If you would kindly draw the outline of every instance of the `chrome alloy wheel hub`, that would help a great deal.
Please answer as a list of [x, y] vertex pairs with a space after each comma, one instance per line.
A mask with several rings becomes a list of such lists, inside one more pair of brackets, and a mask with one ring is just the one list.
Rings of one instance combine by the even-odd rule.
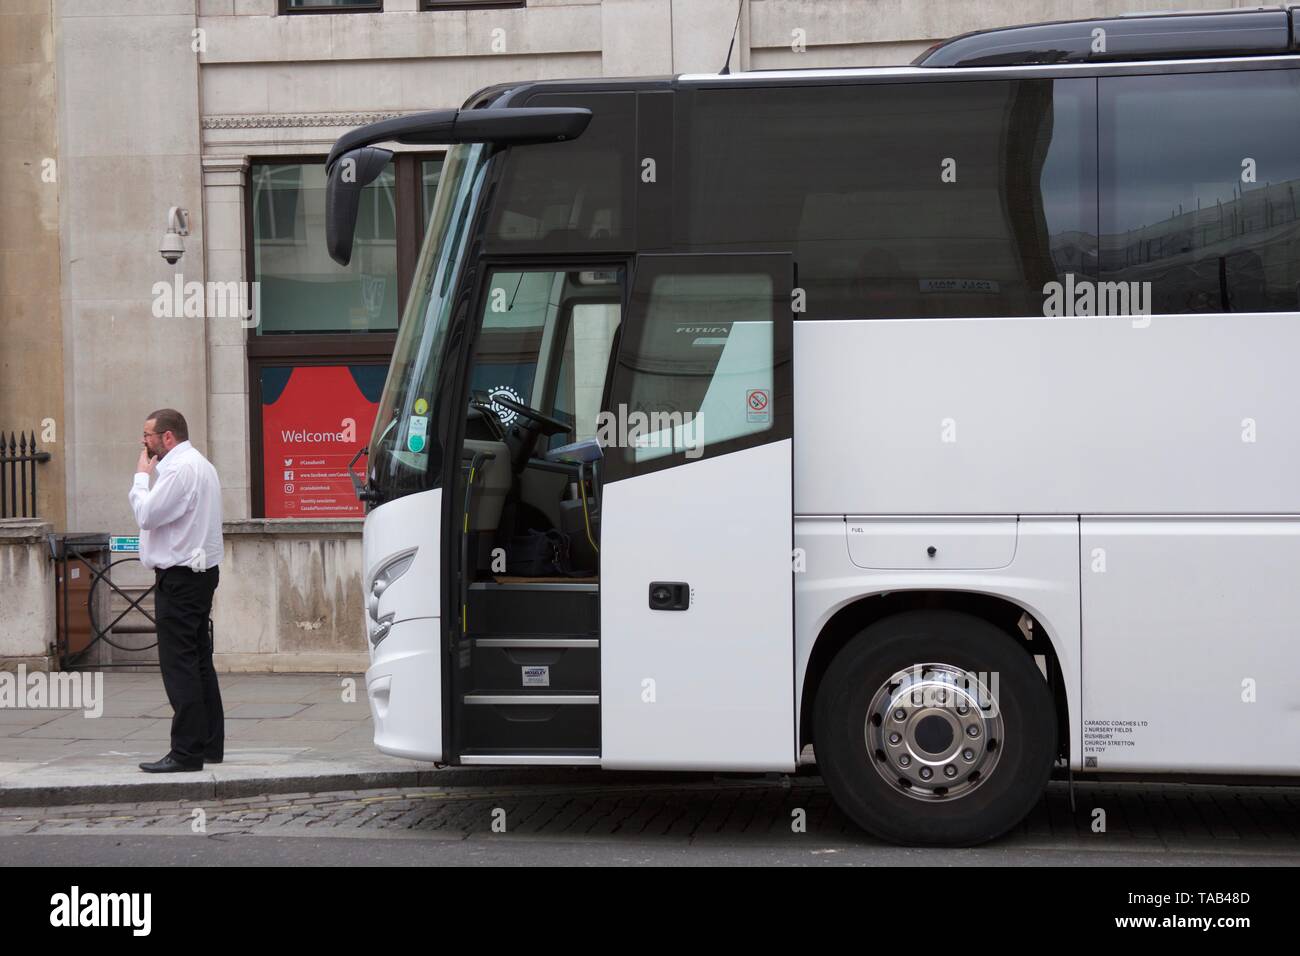
[[913, 798], [930, 801], [956, 799], [970, 793], [988, 779], [998, 763], [1004, 744], [1004, 726], [996, 697], [997, 674], [974, 674], [948, 664], [926, 663], [897, 672], [875, 692], [869, 705], [864, 729], [868, 754], [875, 769], [896, 789]]

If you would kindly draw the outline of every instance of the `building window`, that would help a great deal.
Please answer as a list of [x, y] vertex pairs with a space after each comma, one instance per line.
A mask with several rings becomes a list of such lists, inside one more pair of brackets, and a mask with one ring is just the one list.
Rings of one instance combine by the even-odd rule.
[[402, 153], [362, 193], [351, 264], [343, 268], [329, 258], [325, 245], [325, 172], [320, 156], [251, 162], [247, 189], [248, 273], [255, 284], [257, 324], [249, 329], [247, 341], [252, 449], [253, 514], [257, 517], [337, 518], [363, 515], [351, 491], [346, 466], [369, 439], [376, 406], [442, 167], [442, 155]]
[[267, 364], [260, 366], [255, 384], [259, 397], [262, 505], [260, 516], [274, 518], [344, 518], [364, 516], [364, 507], [356, 497], [347, 471], [358, 450], [368, 443], [387, 367], [379, 362], [335, 364]]
[[383, 12], [383, 0], [279, 0], [280, 14], [307, 13]]
[[358, 213], [352, 262], [344, 268], [328, 257], [323, 240], [326, 179], [323, 164], [315, 163], [255, 164], [250, 173], [254, 209], [253, 270], [259, 292], [257, 335], [333, 332], [395, 331], [398, 319], [397, 222], [396, 173], [391, 165], [371, 184], [364, 188]]
[[421, 9], [426, 10], [470, 9], [475, 8], [499, 8], [522, 7], [526, 5], [524, 0], [421, 0]]

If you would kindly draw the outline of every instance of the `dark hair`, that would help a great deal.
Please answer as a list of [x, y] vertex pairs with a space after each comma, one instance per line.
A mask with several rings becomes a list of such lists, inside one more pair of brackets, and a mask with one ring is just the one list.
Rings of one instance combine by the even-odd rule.
[[188, 440], [188, 428], [185, 418], [179, 411], [169, 408], [163, 408], [150, 413], [145, 420], [153, 420], [155, 424], [155, 431], [160, 434], [171, 431], [179, 442]]

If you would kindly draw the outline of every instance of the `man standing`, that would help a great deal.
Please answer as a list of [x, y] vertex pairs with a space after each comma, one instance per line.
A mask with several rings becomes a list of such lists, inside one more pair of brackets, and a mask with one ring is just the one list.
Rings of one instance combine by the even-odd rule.
[[143, 444], [129, 497], [140, 531], [140, 560], [145, 567], [155, 570], [155, 610], [159, 658], [164, 686], [174, 714], [171, 730], [171, 750], [160, 761], [139, 764], [145, 772], [202, 771], [204, 762], [221, 763], [224, 745], [224, 714], [209, 641], [209, 618], [223, 552], [220, 484], [214, 467], [189, 442], [186, 421], [179, 411], [168, 408], [153, 412], [144, 423]]

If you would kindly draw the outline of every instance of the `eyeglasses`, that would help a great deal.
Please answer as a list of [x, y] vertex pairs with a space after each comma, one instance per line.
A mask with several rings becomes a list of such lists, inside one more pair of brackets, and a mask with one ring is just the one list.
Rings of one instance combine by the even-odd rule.
[[146, 438], [151, 437], [160, 437], [167, 432], [146, 432], [148, 431], [142, 433], [142, 437]]

